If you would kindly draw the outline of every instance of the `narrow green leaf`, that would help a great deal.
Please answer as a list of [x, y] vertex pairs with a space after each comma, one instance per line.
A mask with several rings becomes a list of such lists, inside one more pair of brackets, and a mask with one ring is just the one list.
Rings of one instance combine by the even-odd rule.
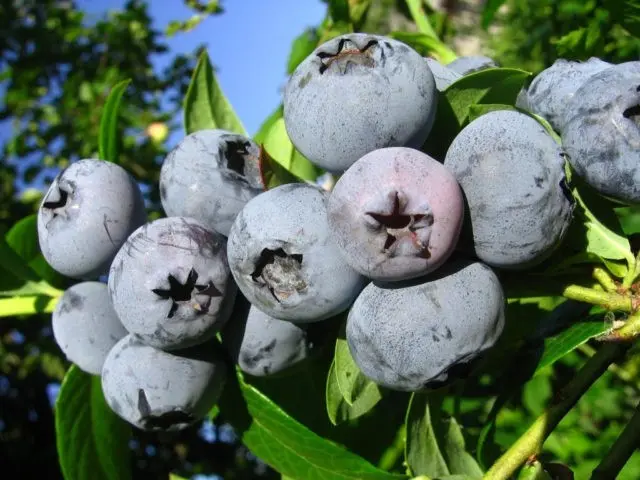
[[347, 403], [339, 387], [337, 377], [335, 371], [335, 362], [332, 363], [327, 377], [326, 396], [327, 413], [332, 424], [337, 425], [344, 422], [355, 419], [367, 413], [381, 400], [382, 396], [379, 389], [375, 383], [370, 382], [361, 394], [351, 405]]
[[361, 371], [352, 357], [346, 340], [344, 336], [344, 324], [342, 334], [336, 340], [334, 359], [335, 367], [335, 373], [338, 387], [345, 401], [349, 406], [353, 406], [359, 401], [361, 397], [371, 396], [371, 401], [376, 397], [380, 398], [380, 391], [376, 384], [367, 378]]
[[429, 393], [414, 393], [410, 400], [406, 418], [406, 435], [405, 460], [413, 475], [427, 475], [431, 477], [439, 477], [451, 474], [444, 456], [440, 448], [436, 431], [442, 419], [442, 394], [437, 392]]
[[208, 54], [205, 50], [200, 56], [184, 99], [184, 124], [186, 135], [202, 129], [223, 129], [247, 136], [246, 130], [222, 91], [215, 76]]
[[481, 24], [483, 29], [487, 29], [493, 20], [495, 15], [500, 7], [507, 1], [505, 0], [487, 0], [484, 5], [481, 15]]
[[389, 36], [407, 44], [424, 56], [435, 56], [444, 64], [450, 63], [458, 57], [456, 53], [443, 42], [435, 37], [424, 33], [400, 31], [393, 31]]
[[394, 474], [381, 470], [343, 447], [319, 436], [296, 421], [257, 389], [246, 383], [239, 374], [237, 382], [229, 382], [225, 388], [220, 404], [221, 414], [230, 421], [248, 448], [256, 455], [283, 475], [293, 478], [308, 480], [395, 480], [408, 479], [405, 475]]
[[437, 35], [431, 24], [429, 18], [425, 12], [423, 6], [422, 0], [406, 0], [406, 4], [417, 27], [419, 32], [430, 36], [437, 39]]
[[565, 330], [558, 334], [545, 340], [544, 345], [544, 352], [539, 362], [536, 370], [536, 374], [546, 367], [552, 364], [592, 338], [599, 336], [611, 330], [612, 326], [604, 320], [603, 315], [592, 315], [583, 320], [578, 321]]
[[107, 405], [102, 392], [100, 377], [89, 375], [73, 364], [64, 377], [56, 404], [55, 413], [56, 442], [61, 469], [66, 480], [126, 480], [131, 478], [129, 439], [131, 434], [131, 427], [114, 413]]
[[0, 298], [0, 317], [5, 317], [27, 315], [32, 315], [38, 313], [52, 313], [57, 302], [57, 298], [41, 295], [39, 296], [12, 296], [8, 298]]
[[317, 178], [320, 174], [320, 170], [299, 153], [292, 144], [287, 134], [283, 118], [277, 118], [273, 122], [263, 140], [263, 145], [269, 156], [282, 166], [286, 170], [296, 177], [308, 181], [315, 182]]
[[118, 158], [118, 147], [119, 137], [117, 129], [118, 125], [118, 116], [120, 104], [123, 96], [131, 80], [127, 79], [116, 84], [111, 90], [104, 104], [101, 117], [98, 143], [99, 149], [99, 155], [102, 160], [113, 162], [117, 162]]

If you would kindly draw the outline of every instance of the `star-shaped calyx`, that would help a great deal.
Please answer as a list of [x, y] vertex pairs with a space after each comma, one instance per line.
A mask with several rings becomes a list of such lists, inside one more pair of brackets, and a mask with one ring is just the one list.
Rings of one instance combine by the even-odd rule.
[[207, 313], [211, 302], [212, 297], [221, 297], [222, 293], [216, 288], [211, 280], [206, 284], [197, 284], [198, 274], [192, 267], [185, 282], [183, 284], [172, 275], [168, 275], [169, 289], [153, 289], [152, 292], [163, 299], [171, 300], [172, 302], [167, 318], [172, 318], [177, 310], [181, 303], [190, 302], [194, 310], [201, 313]]
[[365, 210], [365, 222], [372, 230], [384, 232], [385, 236], [383, 251], [391, 256], [420, 256], [429, 258], [429, 243], [433, 221], [433, 214], [428, 206], [424, 205], [414, 211], [410, 211], [408, 207], [408, 199], [403, 192], [394, 190], [371, 201]]

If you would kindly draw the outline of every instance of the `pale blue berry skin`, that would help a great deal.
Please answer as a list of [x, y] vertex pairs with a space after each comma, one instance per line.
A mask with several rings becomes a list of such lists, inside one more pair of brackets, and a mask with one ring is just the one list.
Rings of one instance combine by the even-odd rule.
[[435, 81], [437, 90], [441, 92], [445, 91], [449, 86], [462, 77], [462, 75], [442, 64], [433, 58], [428, 57], [425, 59], [433, 74]]
[[371, 282], [358, 297], [349, 312], [346, 327], [346, 338], [351, 353], [357, 365], [366, 376], [378, 384], [393, 390], [413, 392], [441, 387], [458, 379], [458, 374], [495, 344], [503, 331], [505, 319], [505, 299], [503, 290], [495, 273], [483, 263], [457, 260], [448, 263], [432, 275], [404, 282]]
[[49, 265], [58, 272], [72, 278], [92, 280], [106, 273], [118, 250], [132, 232], [147, 220], [142, 194], [135, 180], [121, 167], [113, 163], [95, 159], [83, 159], [71, 164], [56, 177], [41, 202], [37, 215], [37, 225], [40, 248]]
[[264, 190], [260, 175], [259, 164], [260, 147], [248, 137], [220, 129], [207, 129], [198, 131], [186, 136], [168, 155], [162, 165], [160, 175], [160, 195], [163, 208], [168, 216], [181, 216], [193, 218], [226, 236], [237, 214], [249, 199], [253, 198]]
[[512, 269], [528, 268], [546, 259], [561, 243], [573, 218], [574, 202], [567, 188], [564, 167], [564, 152], [541, 124], [528, 115], [517, 111], [504, 110], [489, 112], [470, 122], [454, 139], [447, 152], [444, 164], [456, 177], [466, 197], [470, 219], [461, 236], [471, 243], [472, 250], [479, 259], [493, 267]]
[[486, 69], [498, 67], [497, 62], [489, 57], [481, 55], [471, 55], [469, 56], [461, 56], [446, 65], [446, 67], [463, 76], [472, 73]]
[[303, 361], [311, 355], [314, 345], [307, 337], [307, 330], [306, 325], [278, 319], [271, 317], [254, 306], [248, 305], [243, 310], [244, 315], [239, 318], [235, 316], [228, 323], [223, 332], [223, 342], [242, 371], [253, 376], [264, 377], [278, 374]]
[[108, 405], [118, 416], [139, 429], [149, 431], [179, 431], [204, 418], [220, 397], [228, 376], [228, 367], [219, 351], [216, 344], [205, 344], [176, 352], [167, 352], [142, 343], [134, 335], [127, 335], [114, 346], [105, 360], [101, 376], [103, 393]]
[[568, 106], [567, 122], [562, 134], [563, 145], [568, 155], [569, 163], [584, 180], [602, 195], [621, 202], [635, 205], [640, 204], [640, 131], [639, 127], [640, 83], [640, 62], [636, 61], [616, 65], [593, 76], [582, 85]]
[[122, 324], [113, 308], [107, 285], [100, 282], [89, 281], [75, 284], [66, 290], [58, 302], [52, 314], [52, 328], [55, 341], [68, 360], [74, 363], [82, 370], [93, 375], [100, 375], [105, 358], [113, 346], [128, 333]]
[[346, 310], [367, 281], [344, 261], [330, 234], [327, 219], [327, 206], [328, 192], [312, 185], [299, 183], [278, 186], [250, 200], [237, 217], [230, 231], [227, 248], [229, 266], [239, 288], [250, 302], [268, 315], [278, 319], [301, 323], [314, 322], [324, 320]]
[[437, 92], [434, 77], [423, 57], [406, 44], [387, 37], [362, 33], [354, 33], [339, 36], [321, 45], [298, 66], [287, 83], [284, 95], [284, 119], [287, 132], [295, 147], [314, 164], [331, 172], [342, 172], [363, 155], [378, 148], [393, 146], [422, 147], [432, 127], [437, 107]]
[[[109, 291], [116, 311], [127, 330], [149, 345], [166, 350], [175, 350], [199, 344], [212, 338], [224, 325], [231, 313], [237, 289], [228, 267], [225, 248], [227, 239], [222, 235], [206, 228], [198, 221], [184, 217], [166, 217], [146, 224], [133, 232], [112, 263], [108, 280]], [[180, 286], [180, 291], [173, 287], [169, 277], [173, 278], [173, 284]]]
[[536, 114], [546, 119], [556, 132], [562, 132], [566, 121], [565, 117], [571, 100], [582, 85], [592, 76], [612, 66], [612, 64], [593, 57], [584, 62], [573, 61], [565, 59], [558, 59], [549, 67], [538, 74], [533, 80], [527, 89], [522, 91], [518, 98], [516, 106]]

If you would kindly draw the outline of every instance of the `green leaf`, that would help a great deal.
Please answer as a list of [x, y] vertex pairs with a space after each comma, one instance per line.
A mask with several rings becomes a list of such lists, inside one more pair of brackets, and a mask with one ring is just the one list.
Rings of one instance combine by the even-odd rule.
[[320, 170], [298, 152], [290, 141], [285, 128], [284, 119], [281, 117], [274, 120], [263, 140], [263, 145], [269, 156], [282, 166], [286, 170], [299, 179], [315, 182], [317, 178], [320, 174]]
[[118, 144], [120, 136], [118, 134], [118, 119], [119, 107], [123, 96], [131, 80], [127, 79], [116, 84], [111, 90], [104, 104], [101, 117], [98, 142], [99, 150], [99, 155], [102, 160], [113, 162], [117, 162], [118, 158]]
[[487, 113], [495, 111], [510, 110], [517, 111], [518, 109], [512, 105], [496, 104], [477, 104], [475, 105], [471, 105], [469, 109], [469, 120], [470, 122], [483, 115]]
[[583, 250], [604, 259], [617, 260], [625, 259], [632, 266], [635, 261], [628, 239], [624, 235], [622, 228], [612, 208], [607, 206], [604, 199], [598, 196], [582, 181], [575, 179], [575, 175], [572, 175], [572, 181], [576, 186], [571, 188], [586, 231], [586, 248]]
[[272, 158], [269, 155], [263, 147], [260, 154], [259, 166], [262, 184], [266, 190], [285, 184], [300, 182], [303, 181], [296, 177], [288, 171], [285, 168]]
[[228, 382], [220, 402], [221, 414], [232, 423], [245, 445], [256, 455], [283, 475], [293, 478], [308, 480], [395, 480], [408, 479], [405, 475], [394, 474], [381, 470], [343, 447], [323, 438], [296, 421], [258, 390], [244, 381], [240, 374], [237, 382]]
[[406, 462], [414, 475], [426, 475], [430, 477], [445, 478], [454, 475], [461, 475], [472, 480], [482, 478], [483, 472], [470, 453], [466, 451], [464, 438], [460, 427], [454, 417], [443, 417], [442, 403], [445, 394], [435, 391], [427, 393], [414, 393], [411, 398], [406, 416], [407, 440], [405, 454]]
[[129, 439], [131, 434], [131, 427], [114, 413], [107, 405], [103, 395], [100, 378], [83, 372], [77, 366], [72, 365], [65, 376], [56, 402], [55, 413], [56, 442], [61, 469], [66, 480], [126, 480], [131, 478]]
[[315, 28], [308, 28], [294, 40], [292, 45], [287, 64], [287, 74], [291, 75], [300, 63], [310, 55], [318, 45], [319, 37]]
[[471, 106], [479, 104], [493, 104], [514, 105], [518, 94], [531, 74], [523, 70], [508, 68], [491, 68], [472, 73], [464, 76], [449, 86], [444, 93], [460, 126], [464, 124], [468, 119]]
[[436, 430], [442, 420], [442, 395], [436, 391], [431, 393], [416, 393], [412, 394], [406, 416], [406, 433], [405, 461], [413, 475], [427, 475], [431, 477], [438, 477], [451, 474], [446, 460], [439, 446], [438, 436]]
[[591, 315], [585, 319], [578, 321], [565, 330], [558, 334], [545, 340], [544, 345], [544, 352], [540, 360], [536, 369], [536, 374], [546, 367], [552, 364], [592, 338], [599, 336], [611, 330], [612, 325], [606, 323], [602, 315]]
[[432, 129], [423, 150], [438, 160], [444, 160], [448, 147], [456, 136], [469, 121], [470, 112], [473, 106], [497, 104], [506, 105], [514, 105], [518, 94], [531, 73], [519, 69], [501, 68], [491, 68], [472, 73], [459, 79], [452, 84], [439, 96], [436, 118]]
[[351, 22], [351, 18], [348, 0], [329, 0], [328, 3], [329, 16], [330, 16], [332, 20], [334, 25], [338, 25], [342, 28], [349, 26], [348, 29], [353, 29], [350, 27]]
[[457, 54], [444, 43], [436, 37], [424, 33], [400, 31], [394, 31], [389, 34], [389, 36], [407, 44], [424, 56], [436, 56], [442, 63], [446, 64], [451, 62], [457, 58]]
[[184, 99], [184, 125], [186, 134], [205, 129], [223, 129], [247, 136], [247, 132], [222, 91], [215, 76], [208, 54], [205, 50], [200, 56]]
[[487, 0], [484, 5], [481, 16], [481, 24], [483, 29], [487, 29], [493, 20], [494, 17], [499, 8], [507, 1], [505, 0]]
[[259, 144], [263, 144], [271, 128], [274, 124], [278, 120], [283, 117], [283, 106], [281, 103], [263, 122], [259, 128], [257, 133], [254, 135], [253, 140]]
[[54, 270], [45, 260], [41, 252], [38, 239], [37, 228], [37, 215], [33, 214], [23, 218], [13, 225], [6, 235], [5, 238], [10, 247], [21, 257], [36, 274], [40, 278], [51, 284], [59, 285], [65, 283], [65, 277]]
[[342, 333], [338, 337], [336, 341], [334, 358], [335, 374], [338, 387], [346, 403], [350, 406], [354, 406], [362, 397], [366, 398], [370, 398], [369, 402], [372, 402], [374, 398], [380, 399], [381, 395], [379, 389], [375, 383], [370, 380], [362, 373], [352, 357], [346, 340], [344, 336], [344, 323], [342, 329]]
[[5, 239], [8, 245], [25, 261], [29, 262], [40, 254], [37, 232], [37, 214], [32, 214], [17, 221], [6, 234]]
[[11, 296], [8, 298], [0, 298], [0, 317], [6, 317], [26, 315], [32, 315], [38, 313], [52, 313], [57, 302], [57, 298], [53, 298], [49, 296], [39, 295], [41, 296]]
[[640, 206], [629, 206], [627, 207], [619, 207], [614, 209], [617, 217], [621, 225], [624, 234], [628, 236], [640, 234]]
[[332, 424], [337, 425], [344, 422], [355, 419], [367, 413], [381, 400], [382, 396], [378, 387], [375, 383], [371, 382], [360, 395], [352, 404], [347, 403], [339, 387], [335, 369], [335, 362], [332, 363], [327, 377], [326, 394], [327, 413]]
[[604, 6], [613, 16], [615, 20], [619, 23], [631, 34], [636, 37], [640, 37], [640, 0], [604, 0]]

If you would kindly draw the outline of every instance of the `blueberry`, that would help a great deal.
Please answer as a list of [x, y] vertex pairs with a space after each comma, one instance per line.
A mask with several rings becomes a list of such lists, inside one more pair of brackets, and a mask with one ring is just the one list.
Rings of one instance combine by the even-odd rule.
[[488, 57], [481, 55], [472, 55], [468, 56], [461, 56], [446, 65], [447, 68], [463, 76], [482, 70], [490, 68], [494, 68], [499, 66], [496, 61]]
[[204, 224], [207, 228], [216, 230], [226, 236], [235, 217], [246, 202], [264, 190], [260, 174], [259, 160], [260, 148], [253, 140], [241, 135], [218, 129], [210, 129], [195, 132], [185, 137], [168, 155], [162, 165], [160, 176], [160, 192], [163, 208], [168, 216], [183, 216], [193, 218]]
[[58, 302], [52, 314], [52, 330], [56, 342], [69, 361], [76, 364], [81, 370], [94, 375], [100, 375], [105, 358], [113, 346], [128, 333], [117, 316], [113, 308], [107, 285], [100, 282], [89, 281], [76, 284], [66, 290]]
[[472, 248], [479, 259], [491, 266], [505, 268], [526, 268], [543, 261], [559, 246], [573, 217], [574, 203], [566, 184], [563, 150], [535, 119], [521, 112], [503, 110], [489, 112], [469, 123], [455, 138], [448, 149], [444, 164], [454, 173], [464, 192], [468, 206], [470, 220], [463, 234], [462, 247]]
[[404, 282], [371, 282], [358, 297], [349, 312], [346, 327], [346, 339], [354, 360], [364, 374], [378, 384], [398, 391], [417, 391], [441, 387], [469, 374], [481, 355], [493, 346], [503, 331], [505, 302], [503, 290], [495, 273], [483, 263], [457, 260], [449, 262], [432, 275]]
[[42, 201], [37, 216], [39, 244], [45, 259], [58, 272], [70, 277], [82, 279], [94, 279], [106, 273], [113, 258], [130, 233], [146, 221], [146, 216], [143, 198], [139, 188], [134, 179], [121, 167], [113, 163], [92, 159], [83, 159], [71, 164], [56, 177]]
[[454, 176], [440, 163], [426, 154], [414, 149], [403, 147], [389, 147], [370, 152], [360, 159], [341, 176], [331, 194], [328, 204], [328, 215], [331, 232], [346, 261], [357, 271], [370, 278], [380, 280], [403, 280], [427, 274], [442, 265], [455, 249], [463, 221], [464, 203], [461, 190]]
[[346, 263], [329, 235], [326, 210], [327, 192], [309, 184], [285, 184], [267, 191], [250, 200], [237, 217], [230, 231], [227, 251], [230, 268], [239, 288], [251, 303], [270, 316], [299, 323], [321, 321], [346, 310], [364, 285], [365, 280]]
[[126, 328], [149, 345], [168, 350], [188, 347], [208, 340], [220, 330], [229, 317], [233, 306], [236, 290], [226, 259], [226, 238], [220, 234], [206, 228], [194, 219], [182, 217], [169, 217], [156, 220], [137, 229], [127, 240], [114, 260], [109, 273], [108, 284], [115, 310]]
[[426, 59], [427, 63], [433, 74], [437, 90], [441, 92], [447, 89], [449, 86], [462, 77], [462, 75], [442, 64], [433, 58], [427, 57]]
[[640, 205], [640, 61], [635, 61], [616, 65], [594, 75], [579, 88], [567, 107], [567, 121], [562, 134], [562, 140], [570, 163], [579, 176], [603, 195], [622, 202]]
[[569, 103], [579, 88], [592, 76], [612, 66], [612, 64], [593, 57], [584, 62], [573, 61], [565, 59], [558, 59], [549, 67], [538, 74], [533, 80], [527, 89], [522, 91], [515, 105], [541, 116], [547, 120], [556, 132], [562, 132], [565, 121], [565, 114]]
[[103, 392], [108, 405], [120, 417], [139, 429], [150, 431], [174, 431], [181, 430], [204, 418], [217, 401], [225, 385], [228, 373], [226, 364], [217, 344], [205, 344], [175, 352], [167, 352], [142, 343], [134, 335], [127, 335], [114, 346], [105, 360], [101, 378]]
[[437, 92], [434, 77], [427, 63], [415, 50], [401, 42], [387, 37], [362, 33], [354, 33], [339, 36], [321, 45], [298, 66], [287, 83], [284, 95], [284, 118], [286, 130], [296, 148], [313, 163], [329, 171], [342, 172], [363, 155], [378, 148], [390, 146], [407, 146], [420, 148], [431, 130], [437, 106]]
[[234, 313], [234, 317], [227, 324], [223, 332], [223, 342], [243, 372], [256, 376], [268, 376], [277, 374], [303, 361], [311, 355], [314, 345], [307, 335], [308, 324], [296, 324], [292, 322], [273, 318], [263, 312], [245, 300], [246, 304], [242, 315], [236, 316], [237, 309]]

